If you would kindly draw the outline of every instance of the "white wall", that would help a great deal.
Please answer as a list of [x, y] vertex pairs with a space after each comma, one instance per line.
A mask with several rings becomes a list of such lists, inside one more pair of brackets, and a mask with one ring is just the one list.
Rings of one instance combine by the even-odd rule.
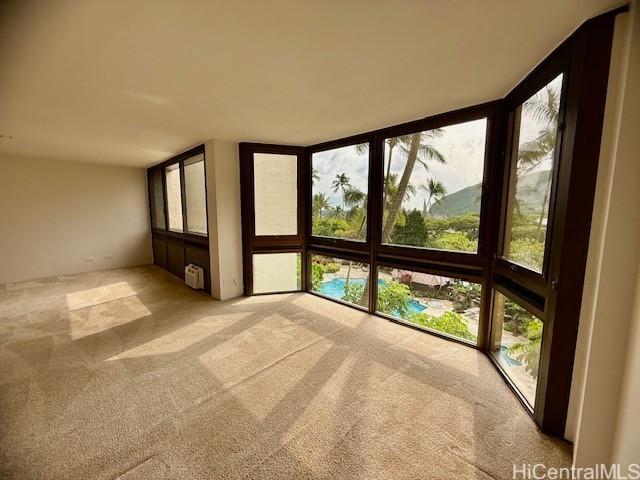
[[242, 295], [243, 291], [242, 243], [240, 196], [240, 177], [238, 151], [238, 144], [230, 142], [215, 140], [210, 140], [205, 143], [206, 170], [207, 186], [209, 238], [211, 274], [211, 293], [214, 298], [224, 300]]
[[619, 415], [617, 420], [616, 431], [613, 447], [613, 462], [627, 466], [632, 463], [640, 463], [640, 415], [638, 415], [638, 407], [640, 403], [640, 274], [638, 276], [635, 299], [635, 305], [632, 317], [632, 325], [625, 368], [623, 376]]
[[636, 301], [640, 255], [640, 162], [638, 156], [640, 149], [640, 64], [640, 19], [635, 3], [630, 14], [618, 15], [616, 30], [594, 211], [575, 363], [567, 431], [567, 437], [574, 440], [574, 464], [581, 467], [602, 463], [609, 464], [615, 460], [640, 461], [639, 423], [636, 407], [640, 404], [640, 386], [638, 382], [640, 350], [639, 315]]
[[[146, 181], [145, 170], [140, 168], [108, 166], [53, 160], [0, 156], [0, 283], [12, 282], [40, 277], [151, 263], [151, 256]], [[95, 261], [87, 261], [87, 257], [93, 257]]]

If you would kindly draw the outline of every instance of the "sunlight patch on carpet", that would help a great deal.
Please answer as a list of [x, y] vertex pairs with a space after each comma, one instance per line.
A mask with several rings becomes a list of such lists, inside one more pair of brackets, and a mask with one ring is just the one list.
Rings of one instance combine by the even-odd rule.
[[124, 298], [137, 294], [127, 282], [116, 283], [70, 293], [66, 295], [66, 301], [68, 310], [73, 311]]

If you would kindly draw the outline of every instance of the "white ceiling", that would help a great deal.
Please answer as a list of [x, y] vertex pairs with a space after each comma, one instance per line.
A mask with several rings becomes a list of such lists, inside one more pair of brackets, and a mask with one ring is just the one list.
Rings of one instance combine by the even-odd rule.
[[150, 165], [209, 138], [308, 145], [502, 97], [584, 20], [618, 5], [620, 0], [232, 0], [206, 1], [184, 0], [62, 0], [55, 1], [3, 0], [0, 12], [0, 134], [15, 137], [0, 140], [0, 153], [139, 166]]

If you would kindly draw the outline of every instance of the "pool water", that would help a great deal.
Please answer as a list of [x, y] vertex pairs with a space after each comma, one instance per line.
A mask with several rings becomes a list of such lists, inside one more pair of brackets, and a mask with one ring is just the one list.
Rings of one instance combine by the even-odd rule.
[[522, 363], [508, 355], [508, 347], [504, 345], [500, 345], [500, 355], [501, 357], [506, 363], [509, 367], [516, 366], [520, 366], [521, 364]]
[[[320, 286], [319, 293], [334, 298], [342, 300], [345, 290], [346, 279], [342, 278], [334, 278], [334, 279], [324, 282]], [[419, 313], [425, 310], [427, 307], [412, 299], [407, 303], [408, 313]], [[362, 278], [354, 278], [349, 280], [349, 283], [355, 285], [364, 285], [366, 280]], [[387, 283], [382, 279], [378, 279], [378, 286], [383, 286]]]

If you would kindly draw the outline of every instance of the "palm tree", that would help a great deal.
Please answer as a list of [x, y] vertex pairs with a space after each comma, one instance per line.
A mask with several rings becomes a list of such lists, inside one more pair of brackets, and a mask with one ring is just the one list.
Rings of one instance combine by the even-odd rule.
[[[362, 211], [362, 217], [358, 231], [356, 233], [356, 238], [360, 238], [361, 235], [366, 223], [366, 211], [368, 196], [363, 192], [355, 187], [349, 185], [343, 193], [343, 201], [346, 206], [350, 208], [347, 213], [347, 217], [353, 217]], [[345, 284], [345, 292], [348, 285], [349, 285], [353, 261], [349, 261]]]
[[[383, 227], [382, 236], [383, 244], [388, 241], [399, 214], [402, 203], [407, 191], [412, 173], [416, 163], [420, 164], [428, 171], [428, 167], [427, 160], [433, 160], [442, 163], [446, 163], [444, 156], [428, 141], [440, 137], [443, 133], [442, 129], [434, 129], [423, 132], [419, 132], [387, 140], [387, 144], [391, 155], [392, 146], [401, 148], [408, 158], [398, 185], [398, 190], [390, 205], [389, 212]], [[391, 157], [389, 157], [388, 164], [387, 177], [389, 175], [391, 162]], [[394, 139], [394, 143], [389, 142]]]
[[330, 204], [327, 197], [324, 193], [318, 193], [313, 195], [312, 202], [312, 208], [313, 216], [319, 215], [326, 209], [330, 208]]
[[[533, 119], [543, 125], [536, 138], [521, 145], [518, 152], [518, 174], [527, 173], [552, 156], [556, 146], [557, 128], [559, 116], [560, 89], [550, 84], [523, 104], [524, 111], [530, 114]], [[547, 181], [542, 207], [538, 220], [536, 232], [536, 241], [541, 242], [542, 226], [550, 195], [551, 181]]]
[[332, 190], [337, 193], [340, 190], [342, 194], [342, 203], [343, 209], [345, 206], [345, 193], [350, 186], [350, 180], [348, 176], [344, 173], [339, 173], [341, 174], [337, 174], [331, 186]]
[[316, 168], [312, 168], [312, 185], [313, 185], [318, 181], [320, 180], [320, 176]]
[[[398, 175], [391, 172], [387, 177], [385, 181], [387, 186], [385, 191], [384, 208], [384, 213], [388, 213], [395, 198], [398, 193]], [[416, 187], [412, 184], [408, 184], [403, 200], [409, 200], [416, 192]]]
[[[443, 135], [443, 129], [435, 129], [387, 139], [386, 143], [389, 148], [389, 152], [385, 176], [385, 186], [383, 198], [383, 209], [388, 207], [386, 221], [383, 218], [382, 243], [387, 243], [397, 220], [403, 202], [415, 189], [410, 183], [410, 178], [416, 163], [420, 164], [428, 171], [427, 160], [433, 160], [442, 163], [447, 163], [444, 156], [429, 141]], [[394, 195], [390, 198], [392, 174], [391, 169], [392, 153], [395, 148], [400, 148], [407, 158], [403, 172]], [[369, 295], [369, 282], [366, 282], [362, 297], [362, 305]]]
[[433, 177], [428, 179], [426, 186], [425, 184], [420, 187], [428, 193], [428, 197], [425, 204], [425, 210], [422, 215], [430, 214], [432, 208], [434, 204], [440, 203], [441, 200], [447, 193], [446, 187], [440, 181]]

